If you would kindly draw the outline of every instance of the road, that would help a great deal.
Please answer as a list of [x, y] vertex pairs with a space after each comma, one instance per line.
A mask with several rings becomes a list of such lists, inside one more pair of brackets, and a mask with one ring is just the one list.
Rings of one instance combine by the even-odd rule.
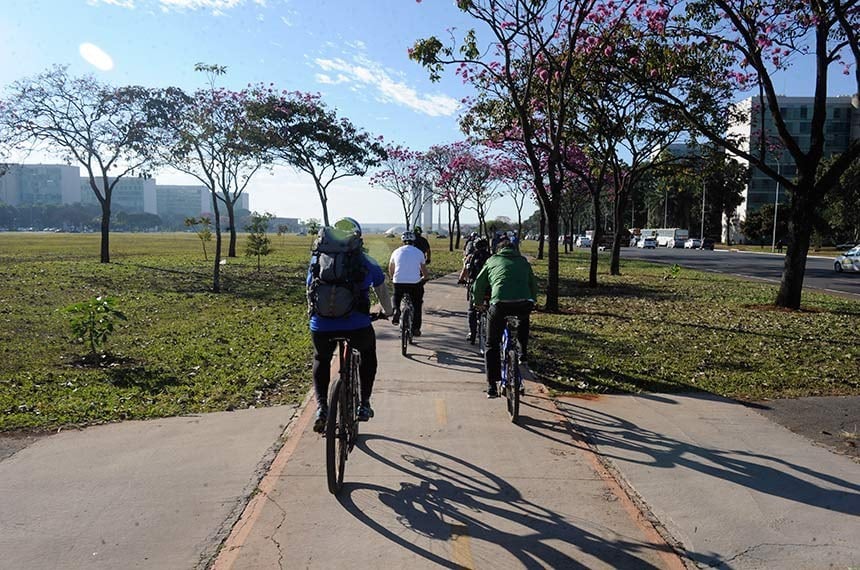
[[[731, 274], [743, 277], [768, 281], [778, 284], [781, 278], [784, 256], [778, 254], [719, 250], [714, 251], [658, 248], [653, 250], [626, 247], [621, 250], [622, 259], [640, 259], [662, 263], [674, 263], [695, 269]], [[836, 273], [833, 268], [833, 258], [815, 257], [808, 257], [804, 283], [804, 288], [813, 288], [841, 294], [860, 300], [860, 273]]]

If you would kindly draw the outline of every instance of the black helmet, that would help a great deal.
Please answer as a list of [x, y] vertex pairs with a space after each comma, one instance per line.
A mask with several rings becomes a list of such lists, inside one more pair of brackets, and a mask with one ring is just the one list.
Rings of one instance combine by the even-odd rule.
[[477, 249], [488, 249], [489, 245], [488, 240], [484, 237], [479, 237], [475, 242], [474, 247]]

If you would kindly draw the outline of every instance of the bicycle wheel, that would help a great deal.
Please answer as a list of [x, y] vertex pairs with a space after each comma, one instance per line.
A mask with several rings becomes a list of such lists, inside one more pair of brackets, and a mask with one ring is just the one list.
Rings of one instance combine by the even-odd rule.
[[401, 351], [403, 356], [407, 356], [407, 349], [409, 341], [409, 331], [411, 326], [410, 317], [408, 310], [402, 310], [401, 313]]
[[479, 315], [478, 324], [478, 329], [479, 351], [481, 355], [485, 354], [486, 346], [487, 322], [486, 311], [481, 311]]
[[519, 371], [517, 361], [517, 354], [515, 350], [508, 350], [506, 353], [505, 363], [506, 379], [506, 394], [508, 412], [513, 423], [517, 422], [518, 416], [520, 399], [519, 382]]
[[352, 419], [348, 417], [346, 403], [347, 395], [342, 379], [338, 378], [333, 386], [329, 403], [328, 417], [326, 425], [326, 467], [328, 487], [331, 494], [337, 494], [342, 487], [343, 483], [345, 464], [349, 449], [349, 423]]

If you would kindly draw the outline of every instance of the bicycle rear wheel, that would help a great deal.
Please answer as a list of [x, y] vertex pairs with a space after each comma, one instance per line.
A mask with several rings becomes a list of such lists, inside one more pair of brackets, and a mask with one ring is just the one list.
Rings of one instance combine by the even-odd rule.
[[507, 408], [512, 422], [515, 423], [518, 418], [520, 399], [519, 383], [520, 383], [517, 359], [517, 354], [515, 350], [508, 350], [506, 353], [505, 363], [506, 381], [506, 390]]
[[487, 320], [486, 312], [482, 310], [479, 315], [478, 322], [478, 330], [479, 350], [480, 354], [484, 355], [486, 348]]
[[342, 379], [338, 377], [333, 386], [329, 403], [328, 417], [326, 425], [326, 466], [328, 487], [331, 494], [336, 494], [342, 489], [346, 459], [349, 452], [349, 419], [346, 403], [347, 394]]

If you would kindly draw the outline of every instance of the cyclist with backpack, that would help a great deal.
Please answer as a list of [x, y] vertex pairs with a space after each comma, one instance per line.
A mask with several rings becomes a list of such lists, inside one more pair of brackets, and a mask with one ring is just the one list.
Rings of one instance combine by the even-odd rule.
[[501, 379], [500, 344], [507, 316], [514, 315], [519, 316], [518, 338], [520, 349], [520, 363], [527, 362], [528, 354], [529, 316], [537, 297], [537, 282], [531, 265], [516, 249], [507, 234], [501, 234], [497, 246], [499, 251], [487, 260], [472, 286], [473, 299], [483, 299], [488, 292], [490, 299], [487, 315], [487, 344], [485, 352], [485, 366], [488, 385], [487, 394], [488, 399], [498, 397], [496, 385]]
[[361, 383], [361, 403], [357, 412], [359, 421], [367, 421], [374, 415], [370, 401], [377, 368], [376, 337], [371, 322], [369, 288], [374, 287], [385, 314], [391, 314], [390, 296], [385, 283], [385, 275], [376, 261], [364, 252], [360, 225], [353, 218], [343, 218], [330, 227], [321, 228], [313, 247], [307, 278], [307, 293], [309, 308], [311, 337], [314, 348], [314, 358], [312, 371], [317, 408], [313, 430], [321, 434], [325, 429], [328, 408], [327, 401], [332, 356], [337, 345], [336, 338], [347, 336], [352, 347], [359, 350], [361, 357], [359, 372]]
[[[486, 262], [490, 257], [489, 244], [486, 238], [482, 236], [475, 239], [471, 253], [468, 254], [464, 260], [464, 265], [459, 278], [458, 283], [471, 287]], [[483, 304], [483, 299], [477, 302], [474, 298], [470, 296], [468, 312], [468, 318], [469, 332], [466, 338], [470, 344], [474, 344], [477, 330], [478, 311], [477, 306]]]
[[425, 254], [415, 246], [415, 233], [407, 231], [401, 235], [402, 246], [392, 252], [389, 262], [389, 271], [394, 287], [394, 292], [392, 324], [398, 325], [400, 315], [400, 303], [404, 294], [408, 292], [412, 300], [414, 311], [412, 326], [412, 333], [415, 338], [421, 336], [422, 310], [424, 292], [423, 281], [428, 278]]

